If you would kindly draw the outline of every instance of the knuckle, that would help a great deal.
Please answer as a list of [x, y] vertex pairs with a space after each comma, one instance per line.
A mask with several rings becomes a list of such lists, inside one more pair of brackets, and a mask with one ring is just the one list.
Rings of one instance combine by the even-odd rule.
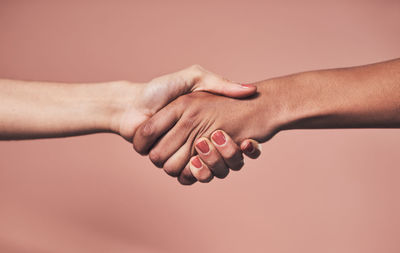
[[201, 72], [203, 71], [203, 68], [198, 64], [193, 64], [193, 65], [189, 67], [192, 71]]
[[154, 131], [154, 127], [151, 121], [150, 120], [145, 123], [144, 124], [140, 131], [141, 136], [146, 137], [151, 137], [153, 135]]
[[215, 169], [221, 167], [220, 164], [220, 159], [217, 157], [214, 157], [207, 159], [206, 163], [208, 167], [214, 168]]
[[185, 111], [185, 119], [192, 122], [193, 121], [198, 118], [200, 111], [196, 109], [193, 109]]
[[146, 155], [148, 154], [148, 150], [144, 147], [146, 146], [140, 145], [141, 141], [138, 140], [138, 136], [137, 138], [136, 135], [133, 141], [133, 145], [132, 145], [134, 150], [140, 154], [142, 155]]
[[230, 170], [228, 168], [224, 167], [223, 169], [218, 170], [218, 173], [214, 173], [214, 176], [220, 179], [226, 178], [228, 175]]
[[203, 77], [205, 73], [204, 69], [199, 65], [198, 64], [194, 64], [188, 68], [188, 70], [191, 74], [193, 79], [193, 83], [194, 81], [195, 83], [201, 80]]
[[185, 129], [191, 129], [195, 127], [196, 126], [196, 122], [198, 113], [196, 112], [191, 112], [193, 111], [189, 112], [188, 112], [186, 116], [182, 121], [182, 127]]
[[236, 171], [241, 170], [241, 169], [244, 165], [244, 161], [242, 160], [239, 161], [233, 165], [231, 167], [232, 170]]
[[225, 158], [231, 160], [238, 158], [240, 158], [240, 156], [238, 156], [238, 152], [239, 154], [238, 150], [234, 149], [233, 149], [226, 150], [226, 153], [224, 155]]
[[152, 162], [156, 167], [161, 168], [163, 167], [164, 162], [161, 157], [160, 153], [155, 150], [151, 150], [149, 154], [149, 157]]
[[143, 156], [144, 156], [148, 155], [148, 151], [144, 148], [138, 148], [134, 146], [134, 150], [139, 154]]
[[224, 172], [218, 175], [218, 178], [223, 179], [227, 177], [229, 173], [229, 169], [225, 169], [227, 170], [224, 170]]
[[194, 184], [196, 181], [197, 180], [189, 180], [185, 178], [179, 177], [178, 178], [178, 182], [182, 185], [186, 185], [186, 186]]
[[165, 172], [169, 175], [173, 177], [177, 177], [179, 176], [182, 169], [182, 168], [177, 167], [170, 165], [166, 166], [163, 167], [163, 168]]
[[182, 95], [177, 98], [172, 102], [174, 106], [175, 106], [182, 109], [183, 108], [188, 108], [191, 102], [191, 93], [183, 95]]
[[213, 178], [212, 174], [208, 174], [204, 173], [207, 175], [200, 175], [198, 179], [200, 181], [198, 182], [205, 183], [209, 183]]
[[139, 147], [139, 144], [138, 146], [137, 141], [135, 137], [133, 140], [132, 146], [135, 151], [142, 155], [144, 155], [144, 151], [143, 148]]
[[226, 177], [229, 173], [229, 167], [226, 166], [224, 162], [220, 162], [216, 163], [213, 167], [209, 166], [209, 167], [212, 174], [214, 176], [221, 179]]
[[194, 184], [197, 180], [192, 174], [190, 170], [190, 169], [187, 168], [183, 169], [183, 170], [178, 178], [178, 181], [183, 185], [190, 185]]
[[181, 173], [180, 177], [184, 178], [185, 179], [191, 180], [195, 180], [195, 178], [192, 174], [189, 168], [185, 168]]

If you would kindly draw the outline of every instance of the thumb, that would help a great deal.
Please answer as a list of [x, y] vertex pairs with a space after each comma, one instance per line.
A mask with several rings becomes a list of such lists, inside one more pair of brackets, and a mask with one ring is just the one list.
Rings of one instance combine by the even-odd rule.
[[212, 76], [205, 78], [194, 87], [194, 91], [207, 91], [216, 94], [223, 95], [228, 97], [239, 98], [244, 98], [253, 95], [257, 92], [257, 86], [250, 84], [240, 84], [224, 79], [217, 77]]

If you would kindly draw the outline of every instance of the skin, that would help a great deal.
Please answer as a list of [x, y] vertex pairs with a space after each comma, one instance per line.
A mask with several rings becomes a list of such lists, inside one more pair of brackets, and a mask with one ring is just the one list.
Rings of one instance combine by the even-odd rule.
[[195, 65], [178, 72], [156, 78], [145, 84], [122, 81], [104, 83], [78, 84], [72, 84], [41, 82], [30, 82], [0, 79], [0, 139], [6, 140], [60, 137], [100, 132], [112, 132], [120, 135], [127, 140], [132, 141], [133, 134], [138, 126], [168, 103], [181, 95], [195, 91], [207, 91], [233, 97], [245, 97], [255, 93], [257, 89], [253, 86], [243, 86], [224, 79]]
[[[148, 153], [152, 162], [161, 167], [169, 174], [177, 177], [182, 184], [189, 184], [194, 181], [209, 182], [214, 176], [210, 173], [199, 173], [206, 166], [213, 172], [226, 173], [212, 153], [202, 154], [198, 148], [198, 144], [205, 138], [209, 138], [217, 129], [222, 129], [232, 138], [233, 142], [239, 143], [246, 139], [251, 138], [260, 142], [266, 142], [281, 130], [300, 129], [337, 128], [400, 128], [400, 59], [390, 61], [357, 67], [306, 72], [267, 80], [256, 83], [258, 94], [248, 99], [237, 99], [208, 94], [203, 92], [190, 94], [180, 97], [161, 110], [139, 127], [133, 141], [135, 149], [140, 153]], [[199, 169], [195, 168], [192, 157], [197, 152], [203, 161]], [[231, 158], [237, 154], [232, 151]], [[235, 165], [230, 164], [232, 169]]]
[[[105, 83], [73, 84], [42, 82], [32, 82], [0, 79], [0, 140], [16, 140], [73, 136], [103, 132], [108, 132], [118, 134], [131, 143], [137, 127], [177, 97], [187, 93], [205, 91], [217, 94], [239, 98], [243, 98], [256, 93], [256, 87], [251, 85], [242, 85], [231, 82], [198, 66], [194, 65], [181, 71], [156, 78], [147, 83], [134, 83], [126, 81], [118, 81]], [[236, 150], [241, 155], [242, 151]], [[245, 142], [253, 142], [251, 139]]]

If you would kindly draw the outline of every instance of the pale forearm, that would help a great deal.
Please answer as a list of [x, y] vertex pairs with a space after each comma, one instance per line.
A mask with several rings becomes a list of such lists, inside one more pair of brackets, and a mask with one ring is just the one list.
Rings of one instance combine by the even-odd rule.
[[0, 139], [26, 139], [52, 137], [58, 137], [78, 135], [100, 132], [108, 132], [111, 128], [111, 121], [112, 117], [120, 108], [122, 103], [116, 99], [116, 96], [121, 93], [119, 82], [88, 84], [71, 84], [40, 82], [30, 82], [10, 80], [0, 80]]
[[0, 139], [25, 139], [69, 136], [102, 132], [112, 132], [118, 134], [128, 141], [132, 141], [136, 128], [159, 110], [178, 97], [187, 93], [198, 91], [206, 91], [222, 95], [242, 98], [256, 93], [256, 87], [234, 83], [203, 69], [199, 66], [195, 65], [180, 71], [156, 78], [147, 83], [135, 83], [124, 81], [90, 84], [70, 84], [39, 82], [29, 82], [9, 80], [0, 80]]

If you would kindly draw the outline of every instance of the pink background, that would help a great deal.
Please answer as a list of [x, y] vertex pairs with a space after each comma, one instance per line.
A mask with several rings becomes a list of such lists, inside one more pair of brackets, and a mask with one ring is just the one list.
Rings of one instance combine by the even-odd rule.
[[[399, 154], [400, 134], [398, 130], [314, 130], [283, 132], [264, 145], [264, 154], [258, 161], [248, 161], [243, 171], [233, 173], [225, 180], [215, 180], [211, 183], [184, 187], [153, 166], [147, 159], [136, 154], [128, 143], [118, 136], [103, 134], [81, 137], [34, 141], [0, 142], [0, 252], [303, 252], [362, 253], [375, 252], [400, 253], [400, 158]], [[232, 80], [248, 82], [305, 70], [356, 65], [400, 57], [400, 1], [250, 1], [199, 1], [195, 4], [184, 1], [4, 1], [0, 1], [0, 76], [4, 78], [74, 82], [102, 81], [122, 79], [142, 81], [197, 63]]]

